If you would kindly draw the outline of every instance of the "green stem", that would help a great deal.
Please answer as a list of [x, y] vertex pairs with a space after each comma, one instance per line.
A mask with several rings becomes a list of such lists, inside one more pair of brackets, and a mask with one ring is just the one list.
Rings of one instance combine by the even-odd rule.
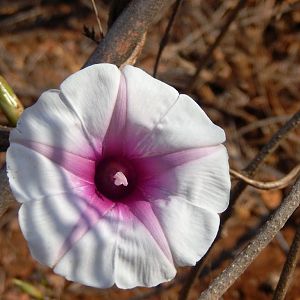
[[12, 126], [16, 126], [18, 120], [20, 116], [24, 109], [22, 104], [15, 94], [12, 89], [4, 78], [0, 75], [0, 108], [3, 112]]

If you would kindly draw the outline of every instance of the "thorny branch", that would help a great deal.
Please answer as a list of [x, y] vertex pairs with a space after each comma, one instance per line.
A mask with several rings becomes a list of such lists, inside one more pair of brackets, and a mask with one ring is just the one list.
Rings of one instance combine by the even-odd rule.
[[300, 224], [298, 224], [296, 232], [289, 252], [285, 263], [278, 283], [273, 297], [273, 300], [282, 300], [284, 299], [290, 283], [291, 283], [292, 277], [294, 271], [299, 257], [300, 247]]
[[288, 196], [284, 199], [282, 203], [276, 211], [262, 227], [258, 234], [221, 274], [220, 274], [200, 296], [198, 300], [208, 300], [219, 299], [229, 288], [235, 281], [246, 269], [262, 250], [268, 245], [290, 217], [300, 204], [300, 176]]
[[[211, 247], [202, 259], [191, 270], [189, 275], [180, 292], [179, 300], [185, 300], [194, 282], [201, 272], [203, 268], [207, 258], [209, 255], [220, 235], [220, 233], [226, 222], [232, 214], [233, 208], [239, 196], [247, 186], [247, 183], [241, 180], [233, 187], [231, 192], [230, 199], [230, 205], [226, 211], [221, 215], [221, 226], [219, 230], [218, 236]], [[261, 150], [245, 169], [244, 174], [248, 176], [253, 176], [260, 165], [261, 165], [268, 155], [275, 151], [282, 139], [284, 139], [289, 132], [296, 128], [300, 121], [300, 111], [299, 111], [293, 115], [291, 119], [286, 122], [272, 137], [270, 140]]]

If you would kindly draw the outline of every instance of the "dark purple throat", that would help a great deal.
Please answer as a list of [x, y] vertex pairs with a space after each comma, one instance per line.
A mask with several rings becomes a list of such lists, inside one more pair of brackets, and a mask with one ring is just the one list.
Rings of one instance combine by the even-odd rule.
[[134, 166], [129, 162], [124, 159], [113, 157], [109, 157], [104, 159], [100, 160], [96, 166], [95, 179], [94, 177], [95, 184], [97, 191], [106, 197], [113, 200], [117, 201], [121, 201], [132, 193], [136, 185], [137, 179], [136, 172]]

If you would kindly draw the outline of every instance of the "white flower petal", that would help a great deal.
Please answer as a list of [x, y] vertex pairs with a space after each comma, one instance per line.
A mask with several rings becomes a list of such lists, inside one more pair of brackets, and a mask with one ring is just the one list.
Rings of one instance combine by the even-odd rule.
[[[228, 156], [226, 149], [223, 145], [219, 145], [212, 150], [212, 153], [206, 155], [200, 158], [181, 164], [176, 162], [176, 155], [171, 154], [172, 158], [172, 163], [175, 167], [167, 169], [164, 171], [153, 173], [154, 177], [145, 182], [144, 186], [147, 194], [152, 195], [152, 198], [159, 197], [179, 196], [198, 206], [214, 212], [221, 213], [228, 207], [231, 183], [230, 182]], [[183, 155], [178, 155], [179, 162], [181, 161]]]
[[202, 258], [209, 248], [217, 234], [219, 225], [219, 215], [188, 203], [185, 199], [177, 197], [172, 197], [168, 200], [163, 199], [152, 202], [152, 206], [157, 218], [158, 218], [166, 236], [175, 262], [177, 265], [182, 266], [194, 265]]
[[122, 206], [122, 208], [115, 208], [107, 214], [82, 237], [58, 263], [54, 271], [70, 280], [75, 281], [91, 286], [105, 288], [112, 286], [114, 283], [121, 288], [130, 288], [138, 286], [154, 286], [164, 281], [169, 280], [175, 276], [176, 270], [161, 250], [149, 232], [140, 221], [131, 214], [129, 210]]
[[133, 198], [137, 198], [129, 203], [130, 210], [137, 219], [142, 223], [153, 238], [157, 244], [169, 261], [173, 264], [172, 255], [167, 241], [163, 231], [152, 209], [151, 205], [148, 201], [144, 200], [146, 198], [141, 194], [143, 193], [139, 193]]
[[[217, 145], [225, 141], [225, 134], [223, 130], [212, 122], [201, 108], [187, 95], [181, 94], [176, 102], [156, 125], [150, 135], [139, 143], [138, 152], [145, 156], [149, 156], [175, 152], [186, 149], [204, 147]], [[143, 98], [141, 98], [141, 102], [143, 102]]]
[[94, 150], [90, 145], [88, 140], [85, 136], [82, 128], [82, 124], [75, 114], [70, 111], [62, 101], [59, 95], [59, 90], [50, 90], [43, 93], [35, 104], [24, 111], [17, 125], [17, 129], [12, 130], [10, 137], [10, 143], [34, 142], [60, 148], [83, 157], [94, 158]]
[[22, 145], [13, 143], [10, 147], [7, 153], [7, 167], [10, 186], [16, 198], [19, 202], [23, 202], [37, 200], [49, 195], [54, 195], [74, 190], [88, 185], [89, 183], [78, 177], [57, 164], [53, 162], [43, 155], [33, 150]]
[[115, 259], [115, 281], [117, 286], [121, 288], [132, 288], [138, 286], [145, 286], [149, 287], [157, 285], [165, 281], [171, 280], [176, 275], [176, 270], [173, 265], [160, 248], [146, 227], [128, 210], [121, 208], [119, 216], [120, 220], [118, 231], [118, 238]]
[[79, 282], [86, 285], [101, 288], [106, 288], [111, 287], [114, 283], [114, 275], [115, 263], [114, 256], [117, 237], [118, 219], [113, 209], [100, 219], [62, 258], [55, 267], [54, 271], [70, 280]]
[[139, 145], [150, 133], [154, 129], [156, 125], [164, 116], [176, 101], [179, 95], [177, 91], [172, 87], [154, 78], [138, 68], [127, 65], [122, 71], [126, 79], [128, 103], [127, 108], [126, 139], [128, 150], [133, 156], [140, 155], [144, 156], [146, 149], [140, 149]]
[[55, 264], [59, 250], [63, 244], [66, 238], [71, 232], [76, 222], [81, 215], [81, 211], [85, 206], [85, 202], [81, 198], [74, 194], [70, 193], [66, 193], [58, 195], [43, 198], [42, 201], [33, 201], [23, 203], [19, 211], [19, 222], [24, 236], [28, 242], [32, 256], [40, 262], [47, 265], [52, 266]]
[[75, 112], [78, 117], [81, 121], [87, 135], [94, 146], [95, 150], [99, 153], [101, 152], [101, 144], [103, 140], [111, 119], [118, 93], [120, 78], [120, 71], [115, 65], [107, 64], [97, 64], [88, 67], [80, 71], [75, 73], [62, 82], [60, 88], [63, 96], [62, 97], [64, 102], [71, 110]]

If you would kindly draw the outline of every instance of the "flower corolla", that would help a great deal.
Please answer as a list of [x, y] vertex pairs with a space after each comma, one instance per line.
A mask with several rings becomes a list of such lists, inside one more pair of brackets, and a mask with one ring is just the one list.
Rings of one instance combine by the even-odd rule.
[[132, 66], [126, 66], [121, 70], [110, 64], [97, 64], [78, 71], [62, 82], [59, 90], [51, 90], [44, 92], [36, 103], [25, 111], [10, 136], [10, 146], [7, 153], [8, 176], [12, 190], [17, 200], [22, 203], [19, 213], [19, 223], [33, 257], [68, 279], [91, 286], [105, 288], [115, 284], [121, 288], [131, 288], [137, 286], [153, 286], [173, 278], [176, 273], [175, 266], [192, 266], [205, 254], [215, 238], [219, 227], [219, 214], [228, 207], [230, 184], [227, 151], [223, 144], [225, 137], [224, 131], [210, 120], [204, 112], [189, 96], [179, 93], [172, 87], [152, 77], [140, 69]]

